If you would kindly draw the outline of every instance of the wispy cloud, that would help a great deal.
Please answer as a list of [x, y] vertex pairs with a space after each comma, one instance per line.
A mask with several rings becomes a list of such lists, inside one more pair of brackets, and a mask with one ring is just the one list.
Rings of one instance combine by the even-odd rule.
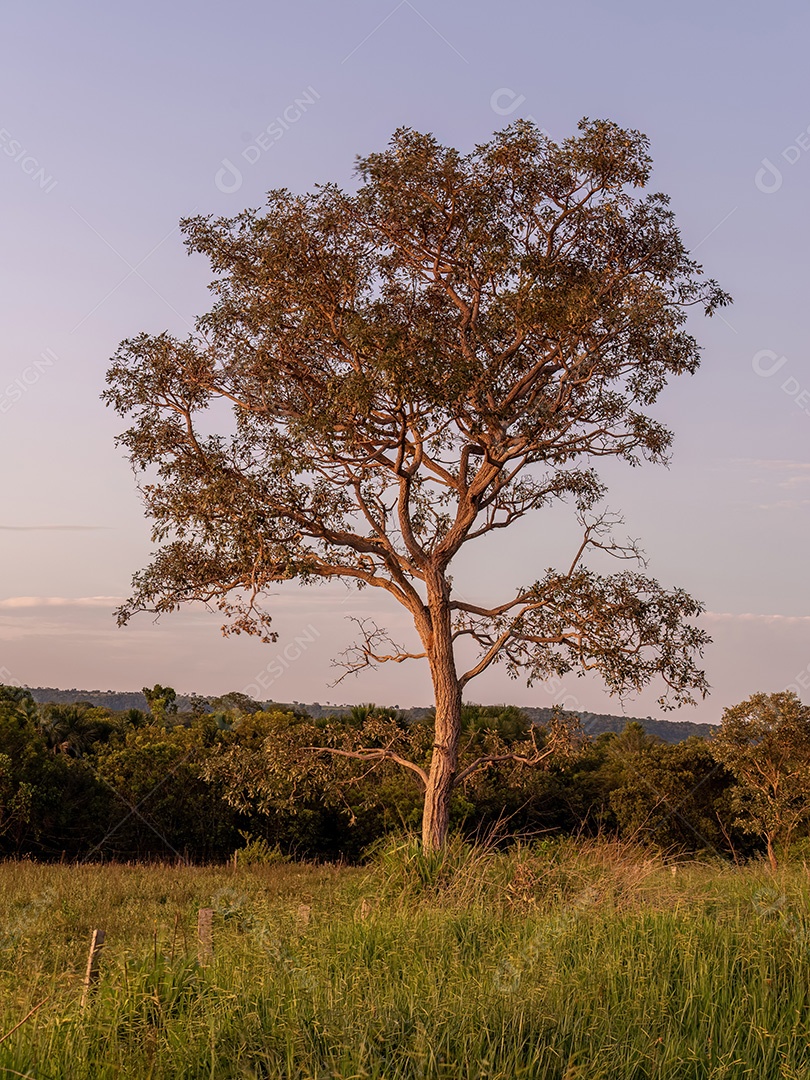
[[770, 503], [762, 503], [757, 505], [755, 509], [762, 510], [778, 510], [783, 509], [790, 510], [801, 509], [810, 506], [810, 499], [806, 498], [798, 499], [783, 499]]
[[51, 597], [22, 596], [18, 597], [11, 597], [0, 600], [0, 609], [22, 609], [56, 607], [107, 607], [121, 603], [121, 598], [108, 596], [74, 597]]
[[0, 524], [0, 531], [19, 531], [23, 532], [40, 531], [95, 531], [106, 530], [110, 528], [109, 526], [97, 525], [88, 525], [80, 524], [76, 525], [66, 524], [13, 525]]
[[794, 459], [744, 458], [733, 458], [728, 459], [733, 463], [746, 465], [762, 469], [775, 470], [792, 470], [796, 469], [810, 471], [810, 462], [807, 462]]
[[706, 611], [703, 616], [706, 620], [721, 622], [737, 621], [741, 622], [778, 623], [782, 624], [799, 623], [810, 623], [810, 615], [797, 616], [778, 614], [738, 613], [727, 613]]
[[726, 463], [734, 469], [745, 469], [750, 475], [751, 481], [756, 484], [771, 483], [782, 489], [794, 489], [806, 484], [810, 483], [810, 462], [788, 459], [771, 459], [729, 458]]

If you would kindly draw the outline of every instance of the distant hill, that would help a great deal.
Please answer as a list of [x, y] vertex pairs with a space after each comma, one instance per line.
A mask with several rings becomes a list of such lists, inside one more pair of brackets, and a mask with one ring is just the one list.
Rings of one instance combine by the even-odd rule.
[[142, 692], [125, 692], [71, 689], [65, 690], [48, 687], [27, 687], [37, 703], [72, 704], [78, 702], [88, 702], [95, 706], [101, 706], [113, 711], [122, 711], [132, 708], [147, 710], [146, 700]]
[[[146, 711], [148, 707], [145, 696], [139, 691], [126, 692], [76, 689], [64, 690], [47, 687], [27, 687], [37, 703], [71, 704], [78, 702], [87, 702], [95, 706], [101, 706], [113, 712], [123, 711], [134, 708]], [[189, 708], [190, 697], [177, 694], [177, 703], [179, 712]]]
[[[677, 743], [692, 736], [711, 737], [717, 725], [687, 721], [669, 721], [650, 717], [642, 718], [581, 711], [575, 714], [579, 716], [583, 728], [588, 735], [594, 737], [605, 732], [621, 733], [628, 724], [635, 721], [641, 725], [647, 734], [654, 735], [669, 743]], [[351, 707], [344, 705], [338, 706], [315, 704], [267, 702], [266, 706], [286, 710], [296, 710], [306, 712], [316, 718], [341, 715]], [[552, 708], [522, 707], [522, 711], [536, 724], [545, 724], [551, 719], [553, 712]], [[431, 710], [425, 707], [418, 707], [402, 711], [415, 720], [424, 718]], [[572, 715], [565, 710], [564, 714]]]
[[[669, 743], [677, 743], [691, 736], [709, 737], [715, 729], [716, 725], [686, 721], [671, 721], [649, 717], [640, 718], [583, 712], [577, 714], [587, 735], [596, 736], [604, 732], [620, 732], [632, 721], [638, 722], [648, 734], [654, 735]], [[35, 687], [29, 689], [36, 702], [66, 704], [84, 701], [116, 712], [134, 708], [147, 710], [146, 699], [141, 692], [126, 692]], [[344, 704], [339, 706], [291, 702], [264, 702], [266, 707], [305, 712], [316, 718], [341, 715], [352, 707]], [[524, 711], [535, 724], [546, 724], [554, 711], [549, 708], [523, 707]], [[429, 712], [428, 708], [422, 707], [402, 711], [415, 720], [424, 718]], [[178, 711], [184, 711], [189, 705], [189, 696], [177, 695]]]
[[[708, 738], [717, 729], [717, 725], [706, 723], [697, 723], [689, 721], [671, 721], [649, 717], [640, 718], [583, 712], [578, 712], [584, 731], [593, 737], [604, 732], [621, 733], [628, 723], [635, 721], [641, 725], [647, 734], [654, 735], [669, 743], [677, 743], [693, 736]], [[537, 723], [545, 723], [551, 718], [552, 709], [529, 708], [523, 710]]]

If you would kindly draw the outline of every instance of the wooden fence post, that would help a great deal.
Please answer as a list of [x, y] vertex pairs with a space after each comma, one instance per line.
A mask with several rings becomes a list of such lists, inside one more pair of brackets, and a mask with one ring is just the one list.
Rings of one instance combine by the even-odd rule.
[[213, 960], [213, 908], [201, 908], [198, 912], [198, 962], [202, 967]]
[[299, 927], [306, 927], [309, 925], [311, 917], [311, 905], [306, 904], [302, 904], [298, 906], [297, 915], [297, 923]]
[[91, 987], [97, 981], [99, 973], [98, 966], [100, 954], [105, 941], [105, 930], [96, 928], [92, 933], [91, 943], [88, 958], [81, 1002], [81, 1007], [85, 1008]]

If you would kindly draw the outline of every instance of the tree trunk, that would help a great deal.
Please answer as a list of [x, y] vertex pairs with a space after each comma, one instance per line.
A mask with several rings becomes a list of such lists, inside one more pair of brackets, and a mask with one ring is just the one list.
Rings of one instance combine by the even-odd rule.
[[449, 826], [450, 801], [457, 770], [461, 723], [461, 695], [456, 668], [451, 633], [451, 618], [447, 585], [442, 577], [434, 589], [429, 589], [429, 603], [432, 627], [432, 642], [428, 652], [435, 699], [435, 712], [434, 743], [425, 795], [422, 825], [422, 844], [425, 851], [441, 850], [446, 840]]

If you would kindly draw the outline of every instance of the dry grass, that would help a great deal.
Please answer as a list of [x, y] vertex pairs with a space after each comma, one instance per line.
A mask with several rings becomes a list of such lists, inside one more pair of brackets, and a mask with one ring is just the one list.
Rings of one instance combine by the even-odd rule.
[[[46, 997], [46, 1003], [0, 1043], [0, 1075], [46, 1078], [166, 1077], [413, 1078], [661, 1078], [804, 1078], [810, 1075], [810, 962], [807, 945], [808, 874], [798, 867], [774, 877], [758, 864], [740, 870], [723, 864], [673, 864], [626, 844], [561, 841], [494, 852], [453, 843], [442, 858], [426, 858], [409, 843], [387, 848], [368, 869], [282, 865], [237, 869], [0, 864], [0, 1039]], [[91, 930], [99, 925], [108, 931], [100, 981], [86, 1010], [80, 1010], [81, 979]], [[214, 907], [216, 961], [202, 969], [196, 962], [195, 919], [200, 906]]]

